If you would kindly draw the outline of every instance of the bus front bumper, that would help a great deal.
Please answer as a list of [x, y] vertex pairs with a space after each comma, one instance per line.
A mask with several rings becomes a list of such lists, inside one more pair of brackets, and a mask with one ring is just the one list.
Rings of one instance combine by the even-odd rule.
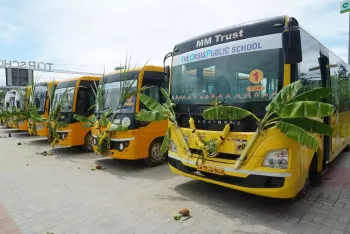
[[[136, 144], [135, 137], [127, 137], [125, 138], [120, 138], [116, 139], [112, 138], [110, 144], [110, 150], [108, 150], [108, 154], [107, 157], [119, 159], [133, 160], [137, 160], [140, 159], [140, 155], [136, 155]], [[93, 135], [93, 148], [95, 153], [97, 153], [97, 137]]]
[[24, 121], [19, 121], [18, 124], [19, 130], [24, 131], [28, 131], [28, 121], [26, 120], [22, 120]]
[[35, 123], [36, 125], [37, 136], [47, 137], [48, 135], [48, 129], [45, 123]]
[[299, 176], [291, 176], [295, 173], [296, 175], [300, 174], [296, 170], [290, 170], [287, 172], [277, 172], [241, 169], [235, 170], [234, 165], [230, 164], [213, 162], [206, 161], [204, 165], [208, 167], [220, 170], [222, 174], [220, 175], [207, 172], [202, 172], [198, 170], [196, 162], [197, 161], [190, 158], [186, 159], [179, 157], [175, 154], [169, 152], [169, 159], [168, 163], [172, 172], [176, 174], [211, 183], [237, 190], [249, 193], [268, 197], [279, 198], [294, 198], [299, 190]]

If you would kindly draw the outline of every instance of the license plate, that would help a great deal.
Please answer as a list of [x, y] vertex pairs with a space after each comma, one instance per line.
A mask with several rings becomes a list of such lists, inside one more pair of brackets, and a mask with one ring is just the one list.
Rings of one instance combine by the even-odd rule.
[[197, 168], [200, 172], [201, 171], [207, 172], [219, 175], [224, 175], [224, 169], [210, 166], [202, 165], [198, 165]]

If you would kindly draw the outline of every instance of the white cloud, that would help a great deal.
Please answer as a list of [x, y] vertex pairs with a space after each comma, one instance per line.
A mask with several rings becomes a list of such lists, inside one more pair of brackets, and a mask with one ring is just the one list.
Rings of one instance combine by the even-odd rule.
[[[215, 1], [203, 0], [190, 1], [186, 0], [169, 1], [159, 0], [138, 1], [134, 0], [102, 0], [98, 1], [90, 0], [63, 0], [57, 1], [51, 0], [45, 1], [33, 0], [26, 3], [22, 6], [20, 14], [25, 20], [21, 21], [21, 28], [27, 28], [42, 46], [41, 54], [33, 55], [33, 59], [38, 59], [57, 64], [84, 65], [91, 65], [83, 67], [66, 66], [67, 69], [101, 72], [104, 66], [107, 66], [107, 72], [124, 60], [127, 51], [132, 53], [132, 60], [142, 66], [150, 58], [149, 64], [162, 64], [163, 58], [166, 53], [172, 50], [175, 44], [203, 33], [244, 22], [286, 14], [296, 17], [300, 24], [319, 39], [343, 37], [347, 38], [348, 22], [347, 14], [340, 15], [338, 9], [332, 11], [324, 7], [334, 4], [338, 7], [338, 3], [331, 0], [297, 0], [289, 1], [271, 0], [259, 1], [219, 0]], [[341, 56], [346, 59], [347, 44], [334, 47], [335, 52], [342, 52]], [[43, 77], [49, 77], [53, 74], [43, 74]]]

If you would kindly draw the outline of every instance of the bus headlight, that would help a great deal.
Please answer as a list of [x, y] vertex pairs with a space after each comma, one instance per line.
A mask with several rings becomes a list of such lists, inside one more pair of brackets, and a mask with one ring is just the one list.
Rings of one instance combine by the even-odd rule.
[[170, 140], [170, 144], [169, 149], [171, 152], [177, 153], [177, 147], [174, 141], [172, 140]]
[[277, 150], [271, 151], [267, 154], [264, 161], [263, 166], [267, 167], [276, 168], [286, 169], [288, 166], [288, 149], [280, 149], [282, 150]]
[[42, 130], [44, 126], [42, 125], [44, 124], [37, 124], [37, 126], [36, 126], [38, 130]]

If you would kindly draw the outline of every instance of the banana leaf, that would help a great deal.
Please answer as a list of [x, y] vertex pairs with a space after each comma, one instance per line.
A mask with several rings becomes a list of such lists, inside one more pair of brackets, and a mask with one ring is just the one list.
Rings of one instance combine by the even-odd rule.
[[295, 125], [301, 128], [310, 133], [316, 133], [324, 135], [332, 136], [332, 127], [321, 122], [316, 120], [305, 118], [281, 118], [280, 121]]
[[144, 94], [140, 94], [140, 100], [150, 111], [163, 112], [167, 112], [167, 108], [162, 105], [152, 98]]
[[288, 85], [281, 90], [273, 99], [270, 104], [266, 107], [266, 111], [269, 112], [275, 112], [282, 108], [284, 104], [288, 103], [291, 99], [295, 97], [297, 93], [302, 86], [302, 84], [300, 80], [299, 80]]
[[89, 118], [85, 116], [77, 115], [79, 114], [74, 114], [73, 117], [77, 120], [84, 123], [93, 123], [91, 124], [95, 123]]
[[282, 117], [292, 118], [297, 117], [322, 117], [331, 116], [334, 112], [334, 106], [329, 104], [315, 101], [297, 101], [299, 102], [294, 102], [286, 105], [279, 110], [276, 114]]
[[204, 119], [209, 120], [239, 120], [244, 118], [248, 116], [252, 116], [257, 119], [258, 119], [255, 115], [248, 111], [247, 110], [236, 107], [230, 106], [215, 106], [217, 107], [212, 107], [207, 109], [203, 111], [202, 115]]
[[158, 121], [167, 120], [169, 116], [167, 112], [166, 112], [148, 111], [143, 109], [141, 109], [140, 112], [135, 115], [136, 120], [140, 121], [151, 122]]
[[331, 94], [332, 90], [329, 88], [321, 87], [323, 88], [318, 88], [311, 90], [305, 92], [301, 94], [296, 96], [289, 101], [289, 103], [300, 101], [319, 101], [322, 99], [327, 97]]
[[292, 139], [296, 141], [300, 144], [307, 147], [312, 150], [316, 151], [318, 146], [318, 141], [309, 133], [303, 129], [295, 125], [285, 122], [281, 121], [277, 121], [276, 128], [280, 130], [283, 134]]
[[170, 126], [167, 130], [166, 134], [163, 140], [161, 147], [161, 152], [163, 152], [163, 153], [167, 151], [168, 151], [170, 145], [171, 139], [171, 129]]
[[128, 130], [128, 127], [127, 127], [120, 125], [114, 124], [112, 123], [109, 129], [109, 131], [114, 132], [112, 131], [124, 132]]

